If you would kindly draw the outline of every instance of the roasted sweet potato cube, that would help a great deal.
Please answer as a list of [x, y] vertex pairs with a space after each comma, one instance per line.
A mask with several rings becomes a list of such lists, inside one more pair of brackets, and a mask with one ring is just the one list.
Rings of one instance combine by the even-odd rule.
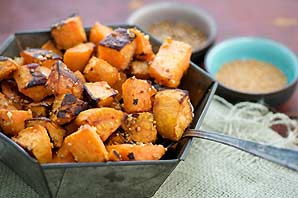
[[149, 73], [151, 77], [155, 79], [158, 84], [173, 88], [176, 88], [180, 83], [180, 81], [185, 71], [188, 69], [190, 61], [191, 51], [191, 46], [188, 44], [170, 39], [166, 39], [160, 48], [149, 68]]
[[146, 61], [151, 61], [154, 57], [154, 53], [153, 53], [151, 44], [149, 40], [149, 35], [146, 35], [139, 30], [135, 28], [132, 28], [131, 31], [135, 33], [136, 37], [136, 47], [135, 56], [137, 60]]
[[37, 125], [30, 127], [26, 128], [19, 132], [17, 137], [13, 138], [12, 139], [17, 143], [32, 153], [40, 163], [47, 163], [52, 161], [52, 145], [50, 141], [50, 139], [45, 128], [44, 127], [39, 125]]
[[85, 30], [84, 30], [80, 16], [71, 16], [65, 20], [53, 25], [51, 30], [51, 34], [56, 44], [59, 49], [67, 49], [84, 42], [87, 40]]
[[0, 56], [0, 81], [4, 79], [7, 79], [11, 77], [13, 72], [17, 70], [18, 69], [18, 65], [15, 61], [10, 58], [2, 56]]
[[90, 42], [92, 42], [96, 45], [108, 35], [113, 32], [113, 29], [104, 25], [100, 24], [102, 23], [96, 22], [92, 28], [90, 30], [89, 38]]
[[0, 109], [0, 126], [2, 130], [5, 134], [13, 136], [17, 135], [19, 131], [23, 130], [25, 127], [25, 120], [30, 119], [32, 118], [32, 114], [30, 110], [26, 111], [22, 110], [14, 110]]
[[114, 98], [117, 94], [117, 91], [110, 87], [108, 83], [104, 81], [100, 81], [102, 82], [86, 83], [84, 84], [84, 88], [86, 97], [89, 102], [92, 106], [99, 107], [107, 107], [111, 105], [114, 100]]
[[80, 98], [82, 97], [83, 89], [83, 84], [77, 76], [70, 70], [67, 67], [63, 62], [59, 61], [52, 67], [49, 77], [48, 76], [47, 86], [56, 96], [69, 93], [74, 95], [75, 97]]
[[149, 71], [149, 66], [148, 62], [142, 61], [133, 61], [131, 64], [131, 74], [135, 76], [136, 78], [143, 79], [148, 79], [150, 78]]
[[47, 131], [55, 147], [61, 147], [62, 145], [64, 136], [66, 132], [63, 128], [54, 123], [51, 119], [45, 117], [41, 117], [37, 118], [27, 119], [25, 122], [25, 128], [36, 125], [40, 125], [46, 128]]
[[47, 42], [42, 45], [41, 49], [42, 49], [54, 52], [55, 53], [61, 57], [63, 56], [63, 53], [57, 48], [52, 40], [48, 40]]
[[74, 72], [78, 70], [82, 72], [87, 64], [93, 52], [95, 46], [93, 43], [89, 42], [90, 43], [85, 43], [79, 44], [73, 47], [66, 50], [63, 60], [67, 67]]
[[55, 63], [59, 60], [62, 60], [62, 57], [55, 53], [55, 52], [47, 50], [36, 48], [28, 48], [28, 49], [21, 51], [20, 55], [24, 58], [24, 64], [36, 63], [42, 66], [46, 67], [50, 69], [54, 63]]
[[63, 94], [55, 97], [55, 100], [53, 104], [52, 111], [51, 115], [50, 116], [51, 120], [60, 125], [62, 125], [70, 122], [74, 119], [75, 119], [78, 114], [82, 111], [86, 110], [88, 108], [88, 104], [85, 102], [75, 97], [74, 95], [70, 94]]
[[116, 98], [119, 102], [122, 98], [122, 87], [123, 83], [127, 80], [127, 77], [125, 73], [123, 72], [119, 72], [119, 76], [117, 81], [112, 85], [112, 89], [113, 88], [118, 91], [118, 95], [117, 93]]
[[75, 161], [82, 162], [98, 162], [107, 161], [108, 159], [108, 154], [106, 150], [105, 146], [100, 138], [97, 134], [96, 132], [96, 128], [89, 125], [82, 125], [78, 130], [78, 131], [70, 135], [65, 138], [65, 145], [66, 143], [68, 149], [72, 154], [74, 157]]
[[5, 97], [9, 99], [15, 107], [19, 110], [23, 109], [24, 107], [30, 103], [31, 103], [31, 99], [24, 95], [20, 92], [18, 90], [17, 84], [15, 81], [11, 80], [6, 80], [1, 82], [1, 86], [2, 92], [5, 96]]
[[95, 108], [86, 110], [80, 113], [77, 117], [75, 121], [77, 125], [81, 125], [88, 124], [97, 128], [96, 132], [104, 142], [113, 132], [117, 130], [117, 129], [122, 123], [126, 116], [123, 112], [115, 109], [106, 107], [101, 107], [103, 108]]
[[124, 70], [128, 67], [130, 62], [132, 59], [135, 52], [136, 48], [135, 34], [129, 30], [121, 28], [119, 28], [115, 30], [110, 34], [103, 39], [99, 44], [97, 53], [97, 57], [104, 59], [119, 70]]
[[0, 109], [12, 110], [16, 110], [18, 109], [14, 106], [12, 101], [7, 98], [6, 97], [5, 95], [0, 92]]
[[74, 74], [82, 83], [86, 83], [86, 80], [84, 75], [78, 70], [74, 72]]
[[60, 149], [59, 147], [59, 150], [54, 154], [53, 159], [51, 162], [54, 163], [68, 163], [75, 162], [74, 158], [70, 151], [69, 152], [68, 146], [64, 143]]
[[87, 80], [90, 82], [106, 81], [108, 84], [112, 86], [117, 81], [119, 77], [119, 73], [117, 69], [104, 60], [96, 57], [92, 57], [89, 61], [88, 65], [86, 66], [84, 70], [84, 74]]
[[169, 89], [167, 90], [159, 91], [155, 96], [153, 108], [154, 120], [155, 118], [158, 133], [163, 137], [173, 141], [178, 141], [182, 136], [185, 130], [191, 122], [193, 117], [192, 108], [189, 97], [187, 91], [182, 90], [178, 89]]
[[29, 108], [32, 112], [32, 114], [34, 118], [37, 117], [48, 117], [49, 113], [51, 109], [51, 105], [50, 105], [46, 102], [45, 102], [41, 101], [43, 102], [34, 103], [30, 103], [26, 105], [25, 105], [24, 109], [27, 110], [29, 110]]
[[122, 144], [118, 145], [110, 145], [106, 147], [107, 150], [109, 154], [109, 160], [114, 161], [122, 161], [141, 160], [158, 160], [165, 154], [166, 150], [162, 145], [144, 144], [139, 145], [133, 144]]
[[126, 138], [129, 142], [150, 143], [154, 143], [156, 140], [157, 136], [157, 132], [154, 119], [152, 113], [148, 112], [142, 112], [144, 113], [133, 114], [129, 114], [127, 118], [121, 126], [124, 130], [126, 133]]
[[130, 77], [132, 78], [127, 79], [122, 86], [122, 92], [123, 96], [124, 108], [127, 113], [134, 113], [141, 112], [150, 111], [152, 107], [151, 97], [155, 95], [156, 91], [154, 87], [149, 83], [149, 81], [137, 79], [134, 77]]
[[19, 68], [14, 74], [14, 78], [16, 81], [18, 88], [19, 91], [30, 98], [35, 102], [39, 102], [47, 96], [51, 94], [51, 92], [46, 86], [46, 84], [50, 71], [48, 68], [40, 66], [35, 63], [31, 63], [33, 64], [29, 64], [21, 66]]

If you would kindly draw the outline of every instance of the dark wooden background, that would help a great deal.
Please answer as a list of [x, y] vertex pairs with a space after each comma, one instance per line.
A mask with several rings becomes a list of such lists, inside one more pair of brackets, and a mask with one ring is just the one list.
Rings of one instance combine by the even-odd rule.
[[[236, 36], [262, 36], [271, 38], [284, 44], [297, 54], [298, 50], [298, 0], [180, 0], [179, 2], [186, 2], [204, 8], [212, 14], [216, 20], [218, 25], [218, 34], [217, 41], [219, 41]], [[159, 1], [153, 0], [110, 0], [106, 1], [102, 0], [64, 0], [57, 1], [51, 0], [0, 0], [0, 43], [2, 43], [8, 35], [18, 31], [49, 28], [50, 25], [64, 18], [73, 13], [77, 13], [81, 15], [85, 26], [90, 26], [97, 20], [105, 24], [123, 23], [132, 11], [145, 4]], [[277, 108], [280, 112], [294, 113], [298, 112], [298, 87], [289, 101]]]

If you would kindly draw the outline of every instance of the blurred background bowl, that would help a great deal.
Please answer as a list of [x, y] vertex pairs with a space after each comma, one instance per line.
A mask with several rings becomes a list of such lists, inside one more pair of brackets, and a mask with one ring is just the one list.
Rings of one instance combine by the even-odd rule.
[[211, 15], [204, 10], [198, 7], [188, 4], [164, 2], [158, 3], [150, 4], [140, 8], [131, 14], [127, 20], [127, 23], [133, 25], [137, 25], [147, 32], [151, 33], [149, 27], [153, 24], [164, 21], [183, 22], [192, 26], [196, 28], [206, 36], [206, 41], [199, 49], [194, 49], [192, 55], [191, 60], [197, 64], [202, 63], [205, 55], [208, 49], [212, 46], [215, 41], [217, 32], [217, 27], [215, 21]]
[[205, 68], [215, 79], [215, 76], [223, 64], [236, 60], [250, 60], [252, 59], [266, 62], [272, 64], [282, 71], [285, 75], [287, 79], [287, 85], [281, 89], [267, 93], [247, 93], [229, 88], [220, 83], [218, 88], [217, 93], [232, 102], [246, 101], [246, 100], [250, 101], [263, 102], [271, 106], [275, 106], [286, 102], [293, 93], [297, 85], [298, 73], [298, 60], [296, 55], [284, 45], [269, 39], [253, 37], [239, 37], [224, 41], [214, 46], [207, 54], [205, 60]]

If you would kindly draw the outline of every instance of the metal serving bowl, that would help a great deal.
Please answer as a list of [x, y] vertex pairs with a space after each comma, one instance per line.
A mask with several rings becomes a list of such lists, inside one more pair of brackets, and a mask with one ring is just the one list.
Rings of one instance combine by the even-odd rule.
[[[161, 160], [155, 161], [132, 161], [110, 162], [88, 163], [40, 164], [23, 149], [9, 138], [0, 132], [0, 159], [9, 167], [13, 170], [42, 197], [151, 197], [158, 189], [175, 168], [181, 160], [182, 162], [188, 153], [192, 143], [192, 138], [185, 138], [180, 141], [174, 151], [165, 155]], [[194, 119], [189, 128], [199, 128], [218, 84], [206, 73], [192, 62], [188, 71], [183, 78], [180, 88], [188, 90], [191, 101], [194, 107]], [[50, 30], [45, 31], [38, 31], [18, 33], [13, 34], [5, 41], [0, 49], [0, 55], [11, 57], [19, 56], [19, 52], [28, 47], [32, 48], [39, 47], [48, 40], [50, 39]], [[159, 48], [160, 43], [152, 37], [151, 42], [155, 51]], [[123, 25], [111, 26], [129, 28], [133, 26]]]

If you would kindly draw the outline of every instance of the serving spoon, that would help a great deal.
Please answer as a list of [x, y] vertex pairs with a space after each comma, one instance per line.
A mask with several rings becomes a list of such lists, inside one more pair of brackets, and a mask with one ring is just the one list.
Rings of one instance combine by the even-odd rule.
[[233, 137], [223, 134], [218, 133], [199, 130], [193, 129], [189, 129], [184, 132], [183, 138], [192, 137], [200, 138], [209, 140], [230, 146], [262, 158], [281, 165], [293, 170], [298, 171], [298, 151], [292, 150], [290, 149], [280, 148], [264, 144]]

